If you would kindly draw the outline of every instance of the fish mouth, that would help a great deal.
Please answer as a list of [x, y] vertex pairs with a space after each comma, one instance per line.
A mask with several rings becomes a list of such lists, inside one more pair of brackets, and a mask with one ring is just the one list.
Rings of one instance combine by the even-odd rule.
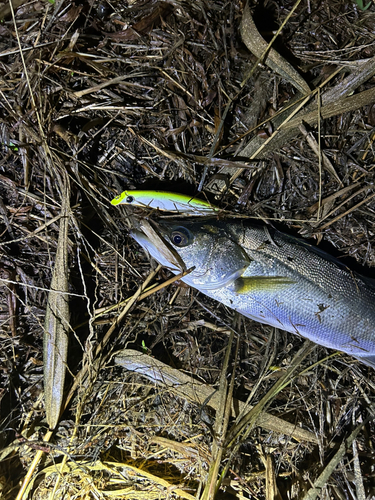
[[[181, 269], [176, 266], [166, 259], [166, 258], [158, 249], [149, 239], [143, 232], [137, 229], [132, 229], [129, 234], [134, 238], [137, 243], [143, 248], [158, 262], [165, 267], [169, 269], [174, 272], [180, 273]], [[163, 240], [167, 246], [167, 243], [163, 237]]]

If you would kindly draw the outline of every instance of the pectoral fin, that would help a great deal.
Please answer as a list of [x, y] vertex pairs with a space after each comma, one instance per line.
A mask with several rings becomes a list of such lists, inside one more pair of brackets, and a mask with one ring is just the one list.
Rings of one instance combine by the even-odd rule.
[[280, 276], [251, 276], [247, 277], [241, 277], [237, 279], [234, 283], [236, 293], [241, 294], [245, 294], [254, 291], [278, 291], [283, 288], [292, 284], [296, 282], [289, 278]]

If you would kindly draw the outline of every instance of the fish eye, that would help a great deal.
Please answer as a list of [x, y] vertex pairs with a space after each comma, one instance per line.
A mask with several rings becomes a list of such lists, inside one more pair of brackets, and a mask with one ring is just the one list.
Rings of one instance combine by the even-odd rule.
[[175, 246], [179, 247], [183, 247], [187, 246], [192, 243], [193, 239], [193, 237], [191, 233], [186, 228], [182, 227], [178, 227], [171, 233], [170, 237], [171, 241]]
[[129, 203], [133, 203], [134, 201], [134, 197], [129, 195], [129, 196], [126, 197], [126, 202]]

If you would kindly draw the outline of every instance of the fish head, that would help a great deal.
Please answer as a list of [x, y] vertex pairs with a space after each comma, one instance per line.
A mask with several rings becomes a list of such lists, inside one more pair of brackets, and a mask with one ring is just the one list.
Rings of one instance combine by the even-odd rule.
[[250, 263], [250, 259], [242, 247], [230, 238], [224, 227], [215, 219], [204, 221], [201, 217], [199, 221], [195, 220], [182, 221], [178, 220], [159, 221], [152, 226], [162, 240], [168, 250], [163, 249], [159, 243], [143, 231], [141, 225], [131, 231], [131, 235], [156, 261], [177, 273], [181, 271], [172, 255], [177, 255], [187, 269], [195, 268], [182, 280], [191, 286], [203, 290], [215, 290], [229, 285], [241, 276]]

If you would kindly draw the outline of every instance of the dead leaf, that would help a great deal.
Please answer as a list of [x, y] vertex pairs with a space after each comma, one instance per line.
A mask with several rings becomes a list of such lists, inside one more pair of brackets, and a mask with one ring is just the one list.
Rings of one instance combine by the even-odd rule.
[[69, 198], [67, 190], [64, 194], [63, 203], [61, 211], [60, 228], [58, 240], [58, 244], [48, 300], [46, 311], [43, 352], [44, 362], [44, 382], [46, 417], [49, 427], [53, 430], [57, 425], [61, 410], [67, 360], [69, 321], [68, 284], [68, 236], [69, 214]]

